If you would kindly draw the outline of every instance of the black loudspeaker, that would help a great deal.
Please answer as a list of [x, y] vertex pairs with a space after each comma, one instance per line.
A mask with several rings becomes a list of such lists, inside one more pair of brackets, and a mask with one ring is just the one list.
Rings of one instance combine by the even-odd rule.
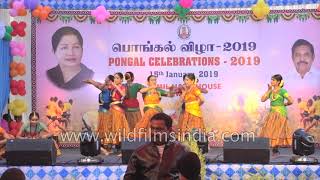
[[94, 138], [96, 134], [95, 134], [91, 131], [85, 131], [81, 133], [81, 137], [85, 137], [84, 138], [80, 140], [80, 153], [85, 156], [98, 156], [100, 153], [101, 141], [99, 137], [95, 142], [95, 138]]
[[6, 157], [7, 165], [12, 165], [16, 166], [25, 165], [55, 165], [56, 161], [56, 150], [53, 139], [11, 139], [13, 140], [8, 140], [6, 146]]
[[315, 148], [314, 141], [314, 137], [309, 134], [302, 129], [299, 129], [294, 132], [293, 137], [292, 145], [293, 153], [300, 156], [306, 156], [314, 154]]
[[122, 160], [122, 164], [128, 164], [128, 162], [133, 152], [139, 147], [151, 141], [144, 139], [140, 139], [136, 138], [134, 139], [130, 139], [126, 138], [123, 142], [122, 140], [121, 146]]
[[270, 160], [269, 139], [267, 138], [250, 137], [238, 136], [233, 136], [231, 137], [225, 138], [224, 143], [223, 150], [224, 162], [231, 163], [253, 163], [268, 164]]

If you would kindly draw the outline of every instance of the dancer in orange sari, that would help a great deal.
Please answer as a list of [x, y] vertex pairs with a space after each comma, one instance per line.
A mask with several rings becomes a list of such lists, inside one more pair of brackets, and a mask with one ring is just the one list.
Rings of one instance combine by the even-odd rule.
[[111, 99], [112, 101], [110, 105], [111, 121], [112, 122], [111, 129], [112, 136], [109, 137], [113, 137], [112, 142], [115, 147], [117, 152], [119, 152], [121, 147], [120, 143], [121, 141], [120, 139], [127, 136], [127, 135], [130, 131], [128, 123], [125, 115], [125, 111], [123, 107], [122, 106], [122, 101], [121, 103], [122, 98], [126, 95], [126, 89], [124, 85], [122, 85], [123, 78], [123, 74], [119, 72], [114, 74], [114, 82], [112, 83], [113, 87], [113, 89], [111, 93]]
[[[283, 146], [290, 145], [292, 141], [292, 135], [289, 129], [288, 124], [287, 114], [287, 110], [286, 106], [293, 104], [293, 99], [291, 98], [286, 90], [282, 88], [284, 84], [283, 80], [281, 75], [277, 74], [277, 75], [272, 76], [271, 85], [268, 84], [268, 89], [266, 93], [261, 97], [261, 101], [264, 102], [270, 98], [270, 111], [265, 120], [265, 122], [262, 128], [260, 136], [263, 137], [269, 138], [271, 142], [271, 146], [273, 151], [273, 156], [279, 153], [278, 146]], [[287, 102], [284, 101], [287, 100]]]
[[148, 87], [144, 88], [143, 87], [140, 91], [142, 94], [144, 102], [144, 110], [143, 108], [144, 113], [143, 117], [140, 119], [136, 125], [136, 132], [143, 132], [147, 129], [149, 128], [150, 123], [150, 119], [156, 114], [162, 112], [162, 108], [160, 106], [161, 97], [163, 96], [172, 97], [174, 96], [173, 92], [169, 91], [170, 92], [157, 88], [157, 77], [153, 75], [149, 75], [147, 79], [148, 83]]
[[108, 154], [112, 147], [112, 140], [111, 140], [107, 137], [107, 134], [111, 132], [112, 124], [112, 119], [110, 111], [111, 96], [111, 92], [113, 88], [112, 84], [114, 81], [114, 77], [113, 75], [109, 75], [105, 78], [105, 82], [103, 83], [98, 82], [91, 79], [83, 81], [86, 83], [90, 84], [94, 86], [101, 91], [99, 95], [99, 101], [98, 120], [98, 129], [97, 129], [99, 136], [101, 139], [103, 148], [101, 148], [101, 149], [104, 154]]
[[202, 131], [205, 130], [203, 118], [202, 111], [200, 107], [204, 102], [204, 98], [202, 94], [200, 89], [196, 86], [196, 79], [194, 74], [192, 73], [188, 73], [190, 74], [186, 74], [183, 76], [184, 86], [180, 99], [185, 105], [185, 109], [182, 114], [179, 118], [178, 129], [181, 133], [190, 132], [195, 129], [198, 131]]

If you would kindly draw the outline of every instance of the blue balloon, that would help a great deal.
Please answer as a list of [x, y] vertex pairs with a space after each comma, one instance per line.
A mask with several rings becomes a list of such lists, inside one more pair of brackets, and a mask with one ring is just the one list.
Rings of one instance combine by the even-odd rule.
[[31, 9], [32, 10], [36, 8], [39, 3], [39, 0], [24, 0], [24, 4], [27, 9]]

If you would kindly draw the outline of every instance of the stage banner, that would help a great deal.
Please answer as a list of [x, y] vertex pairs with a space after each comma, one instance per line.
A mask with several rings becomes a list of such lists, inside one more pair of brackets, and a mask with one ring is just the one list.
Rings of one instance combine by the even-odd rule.
[[[280, 13], [270, 16], [268, 20], [258, 21], [253, 20], [250, 15], [235, 15], [232, 11], [228, 17], [214, 16], [207, 12], [203, 15], [200, 11], [189, 17], [182, 20], [172, 15], [167, 17], [165, 13], [153, 16], [152, 12], [144, 12], [136, 15], [124, 12], [120, 15], [113, 14], [112, 19], [101, 24], [97, 24], [90, 16], [80, 15], [75, 11], [68, 12], [58, 11], [51, 16], [50, 21], [33, 22], [34, 38], [34, 80], [36, 85], [34, 89], [34, 108], [39, 111], [44, 121], [49, 112], [47, 108], [51, 97], [56, 97], [64, 103], [72, 99], [71, 113], [69, 131], [80, 131], [83, 126], [82, 120], [83, 116], [89, 123], [96, 128], [98, 120], [98, 96], [100, 91], [92, 85], [86, 85], [82, 81], [90, 78], [103, 83], [106, 76], [119, 72], [123, 73], [130, 71], [134, 73], [136, 82], [146, 85], [147, 77], [151, 74], [158, 76], [158, 87], [168, 89], [171, 85], [178, 86], [183, 84], [183, 74], [188, 73], [194, 73], [198, 79], [198, 86], [209, 91], [204, 95], [205, 99], [202, 109], [207, 131], [215, 131], [217, 135], [247, 132], [253, 132], [258, 135], [270, 106], [270, 101], [261, 102], [261, 96], [267, 91], [272, 75], [281, 74], [284, 80], [284, 87], [294, 99], [294, 104], [288, 107], [288, 117], [291, 130], [303, 127], [302, 118], [304, 111], [308, 111], [308, 102], [313, 108], [317, 101], [312, 98], [320, 95], [320, 38], [319, 34], [320, 24], [319, 18], [307, 12], [303, 15], [293, 13], [284, 15]], [[161, 105], [166, 113], [172, 115], [176, 110], [176, 103], [180, 97], [171, 98], [163, 97], [161, 101]], [[142, 108], [143, 101], [139, 93], [139, 101]], [[315, 126], [313, 130], [318, 131]]]

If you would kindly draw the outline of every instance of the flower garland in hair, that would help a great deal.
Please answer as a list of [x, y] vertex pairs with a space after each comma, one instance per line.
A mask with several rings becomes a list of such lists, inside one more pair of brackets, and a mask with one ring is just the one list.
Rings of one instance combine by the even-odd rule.
[[284, 85], [284, 80], [281, 80], [279, 86], [282, 88]]

